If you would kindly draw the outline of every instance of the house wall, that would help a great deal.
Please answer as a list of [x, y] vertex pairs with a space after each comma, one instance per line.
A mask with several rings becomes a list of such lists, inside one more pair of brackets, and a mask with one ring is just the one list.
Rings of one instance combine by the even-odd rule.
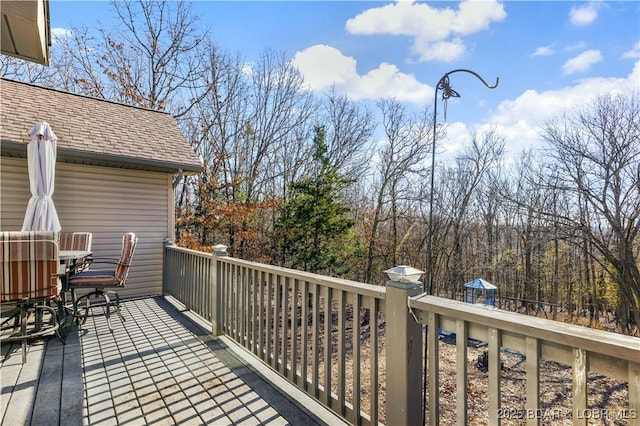
[[[116, 258], [120, 255], [121, 239], [124, 232], [135, 232], [139, 239], [126, 288], [118, 293], [124, 297], [162, 294], [163, 242], [167, 239], [173, 239], [173, 193], [171, 189], [171, 176], [163, 173], [63, 163], [59, 162], [56, 167], [56, 178], [53, 198], [60, 220], [63, 231], [88, 231], [94, 233], [92, 246], [95, 258], [105, 257]], [[0, 157], [0, 227], [2, 231], [20, 230], [30, 194], [26, 159]]]

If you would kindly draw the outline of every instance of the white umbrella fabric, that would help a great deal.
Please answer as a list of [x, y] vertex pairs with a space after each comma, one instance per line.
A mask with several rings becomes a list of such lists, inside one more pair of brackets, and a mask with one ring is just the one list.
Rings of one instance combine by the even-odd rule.
[[59, 232], [61, 227], [56, 209], [52, 199], [52, 195], [54, 191], [55, 170], [57, 151], [57, 138], [50, 126], [47, 122], [37, 122], [28, 133], [33, 138], [27, 147], [28, 168], [30, 183], [30, 189], [32, 196], [29, 201], [21, 231], [50, 231]]

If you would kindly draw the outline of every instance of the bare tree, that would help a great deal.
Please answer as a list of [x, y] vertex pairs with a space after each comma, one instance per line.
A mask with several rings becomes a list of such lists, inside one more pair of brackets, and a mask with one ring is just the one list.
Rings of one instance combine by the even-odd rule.
[[88, 26], [81, 27], [71, 27], [69, 33], [55, 38], [51, 66], [55, 71], [54, 76], [49, 83], [52, 87], [89, 96], [106, 99], [108, 98], [105, 89], [107, 85], [105, 77], [99, 64], [98, 56], [104, 47], [91, 35]]
[[148, 0], [133, 1], [112, 1], [113, 7], [122, 25], [109, 30], [101, 29], [103, 43], [98, 62], [109, 82], [110, 93], [109, 98], [147, 108], [172, 111], [175, 116], [183, 114], [193, 104], [185, 105], [175, 95], [183, 89], [192, 88], [198, 83], [202, 67], [199, 46], [207, 35], [198, 27], [199, 17], [192, 13], [190, 4], [186, 2], [160, 2]]
[[[441, 232], [450, 239], [449, 250], [445, 255], [447, 279], [440, 281], [449, 283], [448, 292], [452, 298], [463, 283], [465, 269], [462, 257], [465, 228], [470, 219], [468, 215], [474, 193], [491, 170], [499, 164], [504, 148], [504, 138], [493, 130], [480, 135], [474, 131], [465, 149], [456, 159], [455, 166], [451, 167], [444, 171], [440, 179], [443, 184], [444, 194], [440, 198], [439, 214], [442, 225]], [[437, 256], [433, 262], [437, 263]], [[444, 239], [441, 235], [438, 240]], [[473, 218], [476, 223], [478, 218]]]
[[[85, 26], [71, 28], [68, 34], [56, 37], [52, 46], [51, 73], [38, 79], [38, 83], [51, 87], [146, 108], [172, 112], [178, 118], [191, 108], [207, 88], [196, 85], [202, 82], [202, 43], [207, 37], [206, 31], [198, 25], [199, 17], [192, 13], [189, 2], [162, 2], [147, 0], [127, 1], [111, 1], [113, 9], [120, 20], [114, 27], [104, 28], [99, 23], [94, 32]], [[189, 89], [192, 93], [199, 87], [197, 98], [186, 96]]]
[[557, 171], [559, 189], [570, 195], [573, 202], [573, 212], [558, 218], [566, 227], [570, 227], [586, 237], [601, 256], [596, 259], [618, 287], [618, 320], [623, 330], [628, 333], [638, 333], [638, 322], [640, 318], [640, 272], [638, 266], [638, 255], [640, 223], [640, 96], [636, 91], [618, 95], [610, 95], [597, 97], [590, 106], [548, 122], [541, 136], [549, 144], [548, 157]]
[[400, 241], [397, 225], [399, 204], [402, 192], [407, 190], [412, 175], [418, 174], [424, 171], [424, 160], [431, 147], [429, 143], [431, 124], [430, 115], [426, 109], [419, 115], [412, 115], [407, 112], [406, 107], [393, 99], [383, 99], [378, 104], [383, 116], [383, 125], [386, 138], [381, 144], [375, 156], [378, 158], [373, 186], [373, 211], [367, 237], [368, 241], [368, 252], [366, 276], [366, 283], [372, 280], [374, 262], [376, 255], [380, 227], [383, 222], [391, 219], [390, 240], [390, 248], [387, 253], [390, 263], [396, 263], [397, 248]]
[[3, 54], [4, 55], [0, 55], [0, 75], [4, 78], [31, 83], [40, 83], [51, 78], [52, 74], [52, 69], [39, 64]]
[[[306, 160], [307, 133], [310, 118], [315, 109], [313, 96], [304, 90], [302, 76], [283, 56], [270, 51], [264, 51], [258, 62], [248, 65], [238, 54], [237, 56], [211, 45], [208, 51], [208, 64], [204, 84], [210, 88], [187, 116], [193, 123], [189, 133], [205, 163], [206, 173], [198, 183], [202, 194], [199, 213], [202, 226], [209, 225], [208, 230], [202, 230], [200, 237], [205, 241], [213, 236], [211, 232], [225, 230], [224, 239], [236, 256], [270, 261], [270, 253], [264, 253], [264, 239], [268, 239], [278, 201], [282, 199], [287, 184], [298, 176]], [[215, 208], [217, 213], [206, 215], [205, 208]]]
[[323, 108], [321, 109], [319, 121], [327, 130], [327, 153], [331, 163], [342, 176], [356, 180], [368, 173], [371, 155], [372, 138], [376, 127], [376, 123], [371, 112], [361, 105], [348, 99], [345, 94], [338, 94], [334, 88], [328, 92], [323, 100]]

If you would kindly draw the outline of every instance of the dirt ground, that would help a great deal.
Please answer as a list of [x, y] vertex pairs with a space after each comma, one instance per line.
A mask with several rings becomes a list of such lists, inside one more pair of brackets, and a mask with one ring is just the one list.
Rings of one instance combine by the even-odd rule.
[[[537, 415], [542, 425], [572, 425], [572, 416], [577, 415], [594, 419], [588, 424], [626, 425], [631, 414], [628, 410], [628, 388], [626, 383], [601, 375], [590, 374], [588, 378], [588, 411], [584, 413], [574, 413], [572, 407], [572, 368], [555, 362], [542, 360], [540, 366], [540, 411], [536, 414], [528, 413], [524, 410], [526, 399], [526, 373], [525, 368], [526, 360], [522, 354], [503, 350], [501, 354], [502, 367], [501, 388], [502, 395], [500, 416], [504, 425], [518, 425], [525, 424], [528, 416]], [[488, 425], [488, 375], [477, 367], [476, 362], [486, 348], [468, 348], [468, 411], [469, 425]], [[440, 342], [440, 403], [442, 424], [455, 424], [456, 416], [456, 345]], [[606, 422], [598, 417], [607, 417]]]
[[[540, 410], [537, 415], [542, 425], [571, 425], [573, 416], [578, 415], [588, 419], [587, 424], [594, 425], [626, 425], [629, 421], [640, 413], [629, 413], [628, 384], [606, 376], [590, 374], [588, 378], [588, 410], [583, 413], [572, 413], [572, 367], [541, 359], [540, 368]], [[501, 416], [503, 425], [524, 425], [531, 414], [524, 411], [526, 396], [526, 361], [523, 354], [503, 349], [501, 353], [502, 370], [501, 379]], [[487, 347], [471, 347], [467, 348], [468, 370], [468, 420], [471, 425], [488, 425], [488, 374], [478, 366], [478, 361]], [[444, 425], [455, 424], [457, 411], [456, 400], [456, 343], [441, 340], [439, 349], [440, 365], [440, 422]], [[361, 386], [362, 410], [368, 411], [370, 390], [369, 351], [371, 324], [364, 320], [361, 329]], [[382, 315], [377, 322], [380, 382], [379, 387], [379, 416], [382, 423], [393, 424], [392, 419], [386, 419], [384, 402], [386, 398], [385, 359], [385, 323]], [[347, 385], [346, 394], [347, 401], [351, 399], [352, 391]], [[337, 383], [337, 372], [334, 368], [332, 382]], [[349, 384], [352, 378], [348, 368], [346, 380]], [[352, 340], [348, 332], [345, 340]], [[335, 359], [331, 362], [335, 365]]]

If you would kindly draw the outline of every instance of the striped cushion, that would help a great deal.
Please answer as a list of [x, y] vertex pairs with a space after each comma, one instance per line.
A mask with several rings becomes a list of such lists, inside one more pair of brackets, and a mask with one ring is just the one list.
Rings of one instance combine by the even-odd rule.
[[58, 233], [42, 231], [14, 231], [0, 233], [0, 257], [2, 261], [2, 267], [0, 274], [2, 284], [1, 293], [1, 301], [5, 302], [18, 300], [26, 298], [38, 298], [53, 297], [59, 293], [59, 282], [57, 274], [59, 264]]
[[60, 242], [60, 250], [91, 251], [92, 239], [92, 233], [88, 232], [62, 232], [59, 234]]
[[126, 280], [133, 256], [137, 242], [137, 238], [134, 233], [127, 233], [123, 236], [122, 243], [122, 248], [120, 260], [115, 272], [117, 279], [123, 282]]
[[105, 287], [117, 287], [124, 286], [124, 282], [117, 279], [113, 271], [95, 270], [88, 270], [71, 276], [69, 283], [71, 287], [94, 287], [98, 288]]

